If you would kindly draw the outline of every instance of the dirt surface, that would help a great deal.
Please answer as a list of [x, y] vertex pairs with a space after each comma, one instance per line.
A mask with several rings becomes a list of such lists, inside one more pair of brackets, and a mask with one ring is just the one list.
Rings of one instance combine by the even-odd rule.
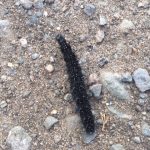
[[[131, 97], [130, 100], [122, 102], [111, 96], [107, 90], [103, 87], [101, 100], [91, 99], [91, 103], [96, 119], [101, 119], [100, 113], [109, 117], [110, 119], [107, 123], [104, 131], [102, 131], [102, 125], [98, 126], [96, 131], [97, 135], [93, 142], [89, 144], [84, 144], [83, 139], [83, 129], [75, 110], [75, 105], [73, 101], [68, 101], [64, 100], [64, 96], [70, 92], [69, 87], [68, 78], [64, 61], [58, 45], [55, 40], [55, 36], [61, 32], [71, 44], [76, 54], [81, 62], [81, 66], [84, 72], [86, 84], [90, 74], [95, 73], [98, 75], [99, 83], [101, 83], [100, 74], [108, 71], [118, 73], [128, 72], [132, 73], [136, 68], [146, 68], [150, 75], [150, 11], [149, 4], [143, 6], [139, 6], [140, 1], [136, 0], [114, 0], [94, 0], [90, 1], [76, 0], [56, 0], [51, 4], [46, 3], [40, 8], [35, 8], [35, 6], [28, 10], [25, 9], [14, 0], [0, 0], [0, 19], [10, 21], [9, 29], [0, 37], [0, 101], [5, 101], [8, 105], [0, 110], [0, 149], [8, 150], [9, 146], [5, 143], [9, 132], [14, 126], [22, 126], [32, 138], [31, 146], [31, 150], [89, 150], [93, 149], [98, 150], [109, 150], [112, 144], [121, 143], [126, 150], [150, 150], [150, 138], [143, 135], [141, 131], [141, 124], [143, 120], [150, 124], [150, 112], [146, 111], [146, 107], [150, 104], [150, 100], [148, 96], [148, 102], [141, 107], [141, 112], [137, 112], [136, 109], [140, 93], [133, 83], [127, 85], [127, 88], [130, 92]], [[133, 119], [121, 119], [112, 114], [107, 107], [110, 99], [117, 108], [131, 115]], [[135, 27], [127, 33], [123, 33], [119, 27], [124, 19], [131, 20]], [[44, 128], [43, 123], [47, 116], [53, 116], [59, 120], [49, 131]], [[84, 11], [85, 5], [91, 3], [96, 7], [95, 13], [88, 17]], [[104, 31], [105, 35], [103, 41], [97, 44], [96, 35], [99, 30]], [[110, 61], [101, 69], [98, 65], [98, 61], [102, 58], [106, 58]], [[99, 15], [105, 16], [107, 20], [107, 24], [103, 26], [99, 26]], [[51, 73], [44, 68], [49, 64], [53, 65], [54, 69]], [[20, 41], [22, 38], [27, 40], [27, 44], [23, 47]], [[133, 139], [137, 135], [141, 140], [138, 145]], [[76, 126], [71, 125], [70, 115], [74, 117], [73, 122]], [[81, 42], [81, 36], [86, 38]], [[148, 90], [147, 94], [149, 97], [150, 93]], [[37, 54], [37, 58], [33, 57]]]

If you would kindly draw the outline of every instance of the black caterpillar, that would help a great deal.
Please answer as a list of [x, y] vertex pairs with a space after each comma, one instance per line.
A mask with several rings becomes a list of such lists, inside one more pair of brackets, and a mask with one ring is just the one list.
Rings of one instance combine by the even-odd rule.
[[68, 75], [69, 75], [70, 87], [73, 99], [75, 100], [76, 104], [80, 114], [81, 120], [85, 129], [86, 133], [91, 134], [92, 134], [95, 132], [95, 128], [94, 117], [91, 111], [91, 107], [88, 100], [88, 97], [85, 86], [83, 75], [81, 71], [81, 68], [77, 60], [76, 56], [73, 52], [70, 45], [68, 44], [63, 36], [59, 34], [59, 35], [56, 36], [56, 40], [57, 40], [60, 46], [61, 51], [63, 55], [64, 59], [66, 63]]

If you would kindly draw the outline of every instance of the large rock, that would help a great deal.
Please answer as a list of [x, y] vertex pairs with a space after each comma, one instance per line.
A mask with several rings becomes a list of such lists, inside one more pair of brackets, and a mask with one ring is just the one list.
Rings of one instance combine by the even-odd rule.
[[26, 133], [25, 129], [20, 126], [17, 126], [12, 129], [10, 131], [6, 141], [9, 146], [10, 144], [11, 150], [29, 150], [31, 145], [31, 142], [32, 138]]
[[121, 81], [121, 76], [117, 74], [114, 74], [110, 72], [103, 72], [101, 75], [101, 79], [104, 86], [111, 94], [119, 99], [129, 99], [129, 97], [130, 97], [128, 92], [125, 88], [123, 84], [124, 83], [119, 82]]
[[150, 90], [150, 77], [147, 70], [146, 69], [138, 68], [138, 69], [134, 71], [133, 76], [133, 78], [137, 87], [141, 92], [146, 92], [144, 91]]

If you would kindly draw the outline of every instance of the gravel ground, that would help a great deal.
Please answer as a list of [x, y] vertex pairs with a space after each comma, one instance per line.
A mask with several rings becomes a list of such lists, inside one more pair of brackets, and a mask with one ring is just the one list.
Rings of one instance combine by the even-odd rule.
[[[55, 150], [89, 150], [93, 149], [98, 150], [150, 150], [150, 49], [150, 0], [114, 0], [72, 0], [74, 1], [66, 0], [1, 0], [0, 3], [0, 149], [5, 150]], [[65, 63], [54, 37], [61, 32], [71, 44], [78, 58], [84, 74], [87, 87], [91, 96], [90, 100], [97, 123], [96, 138], [87, 145], [84, 141], [84, 131], [78, 115], [76, 111], [76, 107], [70, 95], [68, 79]], [[23, 138], [25, 141], [25, 146], [23, 143]]]

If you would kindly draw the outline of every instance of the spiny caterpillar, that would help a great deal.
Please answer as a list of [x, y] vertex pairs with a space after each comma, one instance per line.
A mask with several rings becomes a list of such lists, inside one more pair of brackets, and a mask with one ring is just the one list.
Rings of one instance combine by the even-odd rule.
[[88, 97], [85, 86], [83, 75], [81, 71], [81, 68], [76, 57], [76, 56], [72, 50], [71, 46], [68, 44], [63, 36], [59, 34], [59, 35], [56, 36], [56, 40], [57, 40], [60, 46], [61, 51], [63, 55], [64, 59], [66, 63], [67, 71], [69, 77], [70, 87], [71, 92], [72, 96], [76, 103], [77, 107], [79, 110], [80, 117], [84, 127], [87, 134], [93, 134], [95, 131], [95, 126], [94, 117], [92, 113], [90, 104], [88, 100]]

